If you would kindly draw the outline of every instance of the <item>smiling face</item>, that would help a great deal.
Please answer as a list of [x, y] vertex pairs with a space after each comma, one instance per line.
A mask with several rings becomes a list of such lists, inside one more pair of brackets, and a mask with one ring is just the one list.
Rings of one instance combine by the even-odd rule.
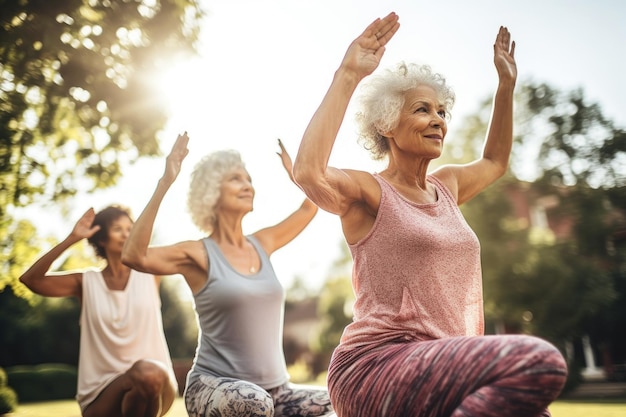
[[398, 125], [387, 135], [389, 139], [391, 148], [401, 152], [411, 153], [417, 156], [432, 159], [439, 157], [442, 151], [443, 141], [447, 132], [446, 112], [443, 104], [439, 102], [437, 92], [429, 86], [422, 85], [408, 91], [405, 96], [405, 102], [400, 114]]
[[237, 168], [224, 176], [220, 186], [220, 195], [216, 207], [216, 211], [242, 211], [246, 213], [253, 210], [253, 201], [255, 193], [251, 178], [248, 172], [243, 168]]

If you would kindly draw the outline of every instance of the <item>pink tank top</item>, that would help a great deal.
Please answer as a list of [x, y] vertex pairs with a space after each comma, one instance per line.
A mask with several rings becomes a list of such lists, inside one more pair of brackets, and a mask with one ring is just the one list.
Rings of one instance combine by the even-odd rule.
[[356, 297], [353, 322], [347, 326], [341, 339], [340, 347], [347, 348], [396, 340], [424, 340], [458, 336], [482, 335], [484, 330], [481, 265], [479, 241], [465, 220], [449, 190], [432, 175], [426, 179], [436, 187], [437, 201], [431, 204], [416, 204], [403, 197], [383, 178], [375, 174], [382, 191], [377, 217], [371, 230], [361, 241], [349, 246], [354, 260], [352, 283]]

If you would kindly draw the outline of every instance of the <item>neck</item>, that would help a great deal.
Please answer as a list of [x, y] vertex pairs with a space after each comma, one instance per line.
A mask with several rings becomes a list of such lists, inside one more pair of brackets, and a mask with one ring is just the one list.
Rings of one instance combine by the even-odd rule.
[[127, 266], [121, 263], [121, 257], [114, 258], [109, 257], [107, 260], [107, 264], [103, 271], [107, 275], [113, 278], [121, 279], [129, 276], [130, 272], [130, 268]]
[[218, 243], [225, 243], [240, 247], [242, 247], [246, 240], [243, 231], [242, 227], [241, 222], [226, 222], [219, 218], [218, 219], [216, 226], [210, 236]]
[[386, 179], [394, 183], [414, 187], [425, 190], [427, 187], [427, 183], [426, 179], [430, 160], [423, 159], [407, 161], [398, 160], [390, 155], [388, 167], [380, 173]]

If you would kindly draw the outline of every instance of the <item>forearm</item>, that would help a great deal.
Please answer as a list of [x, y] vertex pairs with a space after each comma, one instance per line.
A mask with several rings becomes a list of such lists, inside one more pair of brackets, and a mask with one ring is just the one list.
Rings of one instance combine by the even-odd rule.
[[150, 242], [156, 217], [163, 199], [171, 184], [169, 184], [162, 179], [160, 179], [154, 192], [151, 198], [135, 223], [124, 246], [122, 253], [122, 262], [132, 268], [142, 270], [141, 266], [145, 260]]
[[305, 222], [305, 226], [309, 224], [312, 219], [314, 218], [317, 213], [318, 209], [318, 207], [313, 201], [308, 198], [306, 198], [301, 205], [299, 210], [301, 211], [306, 219]]
[[54, 247], [40, 258], [20, 276], [19, 280], [32, 290], [41, 280], [45, 279], [47, 273], [54, 262], [71, 246], [81, 240], [80, 238], [76, 238], [74, 235], [70, 234], [61, 242]]
[[507, 167], [512, 147], [513, 135], [513, 110], [514, 82], [500, 82], [494, 98], [493, 109], [483, 152], [483, 158], [490, 160], [500, 168], [503, 174]]
[[304, 133], [294, 165], [294, 175], [298, 183], [304, 188], [320, 180], [326, 170], [332, 149], [346, 112], [349, 103], [359, 81], [355, 74], [340, 68], [336, 72], [330, 87]]

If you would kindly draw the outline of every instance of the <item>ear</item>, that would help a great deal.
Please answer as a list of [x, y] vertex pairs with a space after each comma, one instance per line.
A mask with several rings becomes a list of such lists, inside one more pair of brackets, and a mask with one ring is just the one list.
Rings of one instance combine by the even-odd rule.
[[378, 134], [382, 136], [388, 140], [394, 137], [394, 129], [392, 129], [392, 130], [384, 132], [382, 132], [378, 131]]

